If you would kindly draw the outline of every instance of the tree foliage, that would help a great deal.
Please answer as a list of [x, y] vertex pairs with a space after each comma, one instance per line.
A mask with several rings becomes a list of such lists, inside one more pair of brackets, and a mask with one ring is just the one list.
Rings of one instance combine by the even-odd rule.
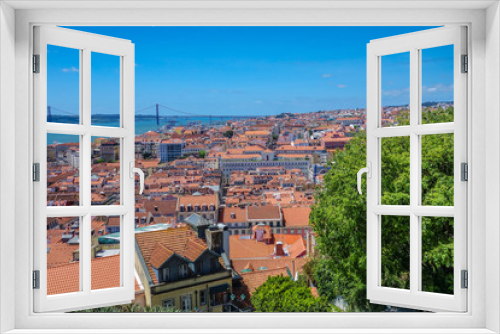
[[203, 158], [201, 159], [205, 158], [206, 154], [207, 153], [203, 150], [200, 150], [198, 153], [199, 158]]
[[[311, 223], [316, 233], [316, 238], [319, 255], [313, 262], [313, 275], [320, 294], [330, 300], [340, 296], [345, 299], [351, 311], [373, 311], [382, 310], [383, 306], [370, 304], [366, 297], [366, 194], [359, 195], [357, 191], [356, 176], [358, 170], [366, 166], [366, 133], [359, 133], [343, 150], [335, 155], [331, 170], [325, 175], [323, 188], [316, 194], [314, 206], [310, 217]], [[453, 293], [453, 218], [422, 217], [422, 286], [424, 291], [447, 293]], [[422, 205], [453, 205], [453, 134], [422, 135]], [[382, 216], [382, 286], [409, 289], [410, 240], [410, 228], [409, 217], [397, 216]], [[410, 205], [409, 137], [383, 138], [381, 145], [381, 202], [386, 205]], [[453, 120], [453, 108], [443, 109], [423, 111], [422, 124], [449, 122]], [[403, 115], [398, 120], [397, 125], [408, 125], [408, 115]], [[363, 179], [363, 189], [366, 189], [366, 183]]]
[[234, 133], [233, 130], [227, 130], [223, 135], [228, 138], [232, 138]]
[[278, 276], [270, 276], [265, 283], [258, 287], [251, 297], [251, 302], [257, 312], [327, 312], [331, 310], [331, 307], [324, 297], [314, 297], [311, 293], [310, 289], [304, 280], [293, 281], [290, 277], [280, 275]]

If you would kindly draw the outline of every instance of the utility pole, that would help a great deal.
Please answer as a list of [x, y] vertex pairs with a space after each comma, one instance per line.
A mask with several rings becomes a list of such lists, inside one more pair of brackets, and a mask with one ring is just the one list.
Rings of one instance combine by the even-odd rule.
[[159, 105], [160, 104], [156, 103], [156, 117], [157, 127], [157, 131], [159, 131]]

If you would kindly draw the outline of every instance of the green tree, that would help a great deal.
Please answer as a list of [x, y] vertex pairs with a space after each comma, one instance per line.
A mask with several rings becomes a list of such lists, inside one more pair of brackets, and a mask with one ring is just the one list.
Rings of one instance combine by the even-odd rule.
[[[330, 300], [340, 296], [345, 299], [351, 311], [373, 311], [382, 310], [383, 306], [370, 304], [366, 297], [366, 194], [359, 195], [357, 191], [356, 173], [366, 165], [366, 133], [358, 133], [343, 150], [335, 155], [335, 163], [324, 178], [325, 186], [317, 192], [315, 199], [316, 203], [311, 213], [310, 220], [315, 231], [319, 255], [313, 262], [313, 276], [320, 294]], [[424, 291], [453, 293], [453, 218], [445, 218], [423, 217], [422, 222], [422, 285]], [[422, 136], [422, 205], [453, 205], [453, 134]], [[410, 226], [408, 217], [396, 216], [382, 216], [382, 286], [409, 289], [409, 236]], [[409, 137], [384, 138], [381, 142], [381, 178], [382, 204], [389, 205], [409, 205]], [[425, 110], [422, 116], [423, 124], [453, 121], [453, 108], [435, 110]], [[398, 120], [398, 124], [403, 125], [408, 124], [408, 116], [405, 112]], [[366, 183], [363, 179], [363, 189]]]
[[198, 153], [199, 158], [203, 158], [201, 159], [205, 158], [206, 154], [207, 153], [203, 150], [200, 150]]
[[233, 130], [227, 130], [223, 135], [228, 138], [232, 138], [234, 133]]
[[312, 296], [310, 289], [304, 280], [293, 281], [289, 276], [278, 275], [269, 277], [261, 286], [257, 288], [251, 298], [251, 302], [257, 312], [327, 312], [331, 310], [331, 307], [325, 298]]

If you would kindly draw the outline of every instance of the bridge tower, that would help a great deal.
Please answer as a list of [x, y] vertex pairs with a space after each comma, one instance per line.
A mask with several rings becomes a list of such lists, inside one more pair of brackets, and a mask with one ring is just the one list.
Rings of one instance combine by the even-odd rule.
[[159, 105], [160, 104], [156, 103], [156, 119], [157, 127], [157, 131], [159, 131]]
[[47, 122], [51, 122], [52, 121], [51, 114], [51, 106], [47, 106]]

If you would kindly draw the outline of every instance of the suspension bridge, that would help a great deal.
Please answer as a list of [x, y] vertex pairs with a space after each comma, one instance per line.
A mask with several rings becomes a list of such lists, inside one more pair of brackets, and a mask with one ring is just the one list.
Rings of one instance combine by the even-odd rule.
[[[237, 120], [264, 117], [262, 116], [240, 115], [226, 115], [204, 114], [195, 113], [182, 111], [174, 108], [156, 103], [136, 110], [135, 113], [136, 118], [139, 117], [154, 117], [156, 120], [157, 130], [159, 131], [163, 125], [174, 125], [182, 120], [207, 120], [209, 125], [215, 122], [233, 119]], [[74, 119], [80, 117], [78, 112], [64, 110], [54, 106], [47, 106], [47, 121], [52, 122], [61, 117]], [[100, 114], [98, 115], [92, 115], [92, 117], [99, 117], [119, 120], [119, 114]]]

